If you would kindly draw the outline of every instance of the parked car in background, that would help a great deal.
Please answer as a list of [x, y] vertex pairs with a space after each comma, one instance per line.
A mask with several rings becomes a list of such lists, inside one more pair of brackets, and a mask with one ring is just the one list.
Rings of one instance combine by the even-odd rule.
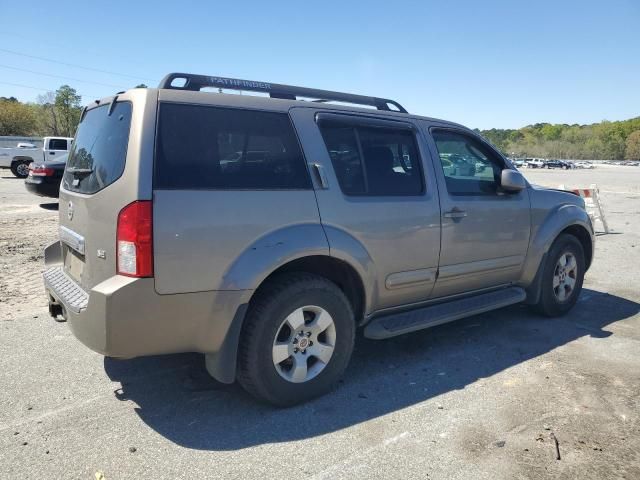
[[28, 174], [28, 164], [37, 159], [42, 159], [42, 150], [32, 143], [22, 142], [15, 147], [6, 147], [0, 148], [0, 169], [10, 169], [14, 176], [21, 178], [25, 178]]
[[518, 158], [516, 159], [512, 159], [512, 163], [518, 168], [521, 168], [525, 166], [525, 159]]
[[544, 168], [545, 164], [543, 160], [536, 158], [529, 158], [525, 160], [527, 168]]
[[60, 186], [68, 156], [66, 153], [59, 156], [56, 160], [45, 162], [32, 162], [29, 166], [29, 172], [25, 182], [25, 186], [28, 191], [36, 195], [47, 197], [58, 198]]
[[544, 167], [552, 169], [557, 168], [564, 169], [568, 169], [572, 168], [572, 165], [568, 162], [561, 160], [548, 160], [544, 162]]
[[452, 165], [452, 175], [459, 176], [473, 176], [476, 172], [477, 168], [475, 163], [481, 163], [470, 159], [458, 154], [453, 154], [448, 158]]
[[73, 138], [65, 137], [44, 137], [44, 141], [43, 148], [40, 149], [33, 144], [24, 142], [18, 143], [16, 147], [8, 147], [0, 148], [0, 169], [10, 169], [14, 176], [21, 178], [26, 178], [29, 173], [29, 165], [35, 161], [48, 161], [68, 152], [73, 142]]
[[[167, 75], [158, 88], [134, 89], [91, 103], [84, 113], [60, 188], [59, 240], [46, 248], [44, 279], [51, 316], [66, 318], [75, 337], [103, 355], [124, 358], [182, 352], [204, 352], [207, 371], [222, 383], [238, 382], [261, 401], [287, 407], [331, 391], [348, 366], [359, 328], [367, 338], [382, 340], [524, 301], [546, 316], [561, 316], [574, 307], [593, 256], [594, 232], [582, 198], [571, 193], [532, 185], [493, 147], [472, 130], [450, 122], [411, 115], [394, 100], [252, 81], [179, 73]], [[201, 92], [206, 88], [260, 91], [272, 97]], [[476, 161], [486, 165], [484, 172], [475, 172]], [[298, 101], [299, 96], [321, 102]]]
[[73, 137], [44, 137], [43, 150], [43, 159], [45, 162], [66, 154], [70, 150], [73, 143]]
[[591, 162], [585, 161], [576, 161], [574, 164], [575, 168], [584, 169], [592, 169], [595, 167], [594, 166]]

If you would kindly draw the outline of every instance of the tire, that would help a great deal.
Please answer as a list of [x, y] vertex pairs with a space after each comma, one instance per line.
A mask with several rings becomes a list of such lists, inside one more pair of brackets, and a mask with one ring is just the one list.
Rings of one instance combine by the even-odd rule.
[[31, 161], [22, 160], [14, 162], [11, 166], [10, 169], [13, 175], [19, 178], [26, 178], [28, 175], [28, 168], [31, 162]]
[[[543, 267], [541, 291], [538, 303], [532, 305], [535, 311], [549, 317], [557, 317], [565, 314], [574, 306], [578, 299], [582, 288], [585, 270], [584, 251], [578, 239], [572, 235], [562, 234], [557, 238], [549, 251]], [[571, 257], [575, 262], [575, 272], [572, 273], [571, 266], [572, 262]], [[566, 264], [565, 268], [561, 266], [563, 256]], [[573, 286], [571, 286], [571, 279], [573, 279]]]
[[[259, 400], [281, 407], [292, 406], [322, 395], [332, 390], [345, 371], [352, 354], [355, 336], [355, 320], [351, 305], [344, 293], [332, 282], [322, 277], [305, 273], [291, 273], [276, 277], [258, 291], [250, 304], [239, 344], [237, 379], [244, 389]], [[333, 326], [319, 333], [320, 329], [330, 320]], [[326, 349], [332, 345], [333, 349], [330, 355]], [[306, 350], [296, 347], [305, 344]], [[290, 327], [294, 324], [299, 326], [295, 329]], [[280, 358], [285, 358], [279, 363], [275, 362]], [[320, 361], [321, 355], [326, 362]]]

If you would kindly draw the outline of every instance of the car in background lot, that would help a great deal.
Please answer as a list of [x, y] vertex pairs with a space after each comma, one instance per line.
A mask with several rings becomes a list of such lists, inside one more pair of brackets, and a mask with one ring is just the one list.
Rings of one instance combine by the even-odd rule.
[[545, 168], [545, 164], [543, 160], [536, 158], [529, 158], [525, 160], [526, 166], [529, 168]]
[[595, 168], [593, 164], [591, 162], [585, 161], [576, 161], [574, 164], [575, 168], [584, 169], [591, 169]]
[[544, 162], [544, 168], [555, 169], [553, 168], [568, 169], [573, 168], [573, 165], [571, 163], [561, 160], [548, 160]]
[[0, 169], [10, 169], [14, 176], [21, 178], [26, 178], [29, 173], [29, 166], [32, 162], [39, 161], [47, 162], [67, 153], [71, 147], [74, 138], [66, 137], [44, 137], [43, 142], [43, 148], [38, 148], [35, 144], [24, 142], [18, 143], [16, 147], [8, 147], [0, 148]]
[[470, 159], [458, 154], [453, 154], [449, 156], [449, 160], [452, 165], [452, 169], [451, 173], [455, 176], [474, 176], [477, 170], [476, 163], [481, 163]]
[[521, 168], [525, 166], [526, 164], [525, 159], [524, 159], [516, 158], [518, 159], [513, 159], [511, 160], [512, 164], [518, 168]]
[[29, 166], [29, 172], [25, 182], [26, 189], [31, 193], [41, 196], [54, 198], [58, 198], [60, 186], [67, 160], [69, 154], [64, 154], [55, 160], [46, 162], [32, 162]]

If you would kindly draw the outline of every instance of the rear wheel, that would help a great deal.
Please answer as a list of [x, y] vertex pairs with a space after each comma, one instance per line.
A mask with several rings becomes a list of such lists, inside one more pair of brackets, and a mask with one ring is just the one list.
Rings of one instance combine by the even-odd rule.
[[25, 178], [28, 176], [29, 170], [30, 161], [20, 160], [12, 164], [10, 168], [13, 175], [19, 178]]
[[333, 283], [320, 276], [302, 273], [293, 273], [274, 278], [257, 293], [250, 306], [242, 333], [239, 348], [238, 380], [247, 391], [258, 399], [279, 406], [288, 406], [303, 402], [328, 392], [334, 387], [346, 368], [352, 353], [355, 335], [355, 323], [352, 308], [344, 293]]
[[582, 287], [585, 270], [584, 252], [582, 246], [576, 237], [564, 233], [558, 237], [550, 249], [545, 262], [542, 278], [541, 294], [538, 303], [533, 306], [536, 311], [550, 317], [563, 315], [573, 307], [577, 301]]

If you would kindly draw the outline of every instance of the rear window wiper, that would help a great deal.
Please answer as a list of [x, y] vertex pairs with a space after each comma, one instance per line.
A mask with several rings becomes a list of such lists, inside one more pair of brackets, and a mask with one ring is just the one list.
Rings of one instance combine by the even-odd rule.
[[95, 170], [92, 168], [86, 168], [70, 167], [66, 170], [70, 173], [74, 175], [78, 174], [79, 175], [85, 174], [86, 175], [90, 174]]

